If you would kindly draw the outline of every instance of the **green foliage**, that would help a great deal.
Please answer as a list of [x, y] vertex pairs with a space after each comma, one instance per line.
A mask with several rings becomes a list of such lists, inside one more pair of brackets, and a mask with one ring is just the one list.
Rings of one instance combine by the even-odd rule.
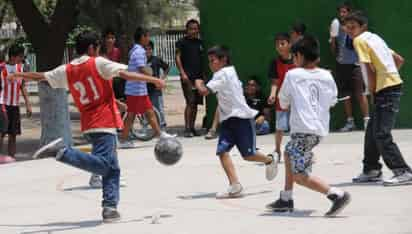
[[71, 33], [69, 33], [69, 36], [67, 42], [68, 45], [74, 45], [75, 43], [75, 38], [80, 34], [86, 31], [93, 31], [95, 30], [91, 27], [86, 25], [79, 25], [75, 27]]

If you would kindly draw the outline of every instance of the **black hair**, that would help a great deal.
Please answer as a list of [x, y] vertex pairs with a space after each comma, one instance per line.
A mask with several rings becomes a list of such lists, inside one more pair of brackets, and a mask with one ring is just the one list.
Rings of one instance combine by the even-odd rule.
[[250, 81], [254, 81], [256, 84], [256, 94], [254, 94], [258, 97], [262, 96], [262, 95], [261, 91], [262, 87], [259, 81], [259, 79], [257, 75], [253, 75], [249, 76], [245, 86], [245, 88], [248, 86]]
[[368, 18], [364, 12], [357, 10], [359, 11], [354, 11], [350, 13], [347, 17], [344, 18], [344, 23], [348, 22], [349, 21], [353, 21], [357, 22], [360, 26], [368, 25]]
[[353, 8], [352, 4], [348, 1], [345, 1], [341, 3], [337, 6], [337, 9], [338, 11], [343, 8], [347, 9], [349, 12], [353, 10]]
[[89, 31], [85, 31], [76, 36], [75, 41], [75, 46], [77, 54], [82, 55], [82, 54], [86, 54], [90, 45], [93, 45], [96, 49], [100, 44], [99, 37], [97, 33], [94, 31], [87, 30]]
[[151, 39], [149, 42], [149, 45], [152, 50], [153, 48], [154, 50], [154, 43]]
[[20, 55], [24, 55], [24, 47], [19, 44], [16, 43], [12, 45], [11, 46], [8, 51], [9, 58], [10, 57], [18, 56]]
[[289, 43], [290, 41], [290, 37], [289, 33], [285, 32], [279, 32], [281, 33], [277, 33], [274, 38], [275, 41], [284, 40], [288, 41]]
[[148, 34], [149, 32], [148, 30], [140, 26], [138, 27], [137, 28], [134, 35], [134, 39], [136, 43], [139, 43], [142, 37]]
[[189, 29], [190, 24], [197, 24], [198, 27], [200, 27], [200, 24], [198, 20], [194, 19], [191, 19], [187, 21], [185, 26], [187, 31], [188, 27]]
[[305, 60], [309, 62], [313, 62], [317, 60], [320, 56], [320, 48], [318, 39], [314, 36], [310, 35], [305, 35], [305, 36], [296, 42], [292, 47], [292, 52], [295, 56], [298, 53], [302, 54]]
[[220, 45], [216, 45], [209, 49], [207, 55], [208, 53], [208, 56], [212, 55], [217, 57], [220, 60], [226, 58], [226, 65], [231, 65], [231, 53], [229, 48], [225, 46]]
[[109, 35], [111, 34], [112, 35], [116, 35], [115, 31], [112, 29], [114, 28], [108, 27], [104, 30], [103, 34], [103, 38], [105, 38]]
[[303, 23], [298, 22], [296, 23], [292, 26], [292, 31], [296, 32], [302, 35], [304, 35], [306, 31], [306, 25]]

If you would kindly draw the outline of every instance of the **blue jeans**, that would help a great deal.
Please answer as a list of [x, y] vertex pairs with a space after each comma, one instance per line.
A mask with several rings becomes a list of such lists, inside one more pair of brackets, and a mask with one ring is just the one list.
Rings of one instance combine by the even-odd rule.
[[164, 109], [163, 95], [159, 94], [161, 95], [154, 93], [156, 94], [150, 94], [149, 96], [151, 101], [153, 105], [157, 110], [158, 111], [160, 116], [160, 123], [159, 123], [161, 128], [163, 128], [167, 126], [165, 118]]
[[391, 169], [395, 174], [403, 173], [405, 171], [411, 171], [410, 167], [406, 163], [397, 145], [393, 140], [391, 132], [395, 124], [396, 116], [399, 111], [400, 107], [401, 88], [399, 87], [379, 91], [375, 96], [374, 109], [371, 114], [371, 118], [368, 124], [365, 135], [364, 154], [363, 162], [364, 166], [363, 171], [366, 173], [372, 170], [381, 170], [382, 166], [379, 162], [380, 156], [382, 156], [384, 162], [390, 170]]
[[256, 124], [256, 134], [259, 135], [265, 135], [270, 133], [270, 125], [268, 121], [267, 120], [263, 120], [265, 121], [261, 124]]
[[119, 187], [120, 169], [117, 157], [116, 146], [116, 135], [105, 133], [91, 133], [85, 135], [86, 139], [92, 144], [92, 153], [88, 154], [75, 149], [69, 148], [65, 151], [63, 156], [58, 160], [62, 162], [83, 170], [102, 176], [103, 181], [103, 196], [102, 207], [108, 207], [117, 208], [119, 200]]

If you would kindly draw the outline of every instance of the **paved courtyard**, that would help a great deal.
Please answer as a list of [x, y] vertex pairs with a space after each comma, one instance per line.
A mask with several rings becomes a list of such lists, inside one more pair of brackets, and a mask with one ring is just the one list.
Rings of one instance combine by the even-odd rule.
[[[61, 234], [65, 233], [154, 234], [271, 234], [276, 233], [287, 234], [291, 233], [314, 234], [405, 234], [412, 233], [412, 201], [412, 186], [393, 187], [389, 188], [374, 184], [360, 186], [350, 183], [352, 177], [360, 172], [363, 131], [346, 134], [333, 134], [324, 140], [316, 150], [316, 161], [314, 172], [332, 184], [348, 191], [352, 194], [352, 202], [338, 218], [324, 218], [323, 213], [329, 209], [330, 203], [325, 197], [297, 186], [294, 194], [296, 211], [292, 213], [277, 214], [265, 211], [265, 205], [277, 198], [282, 187], [284, 169], [281, 163], [278, 178], [271, 182], [265, 181], [263, 165], [242, 161], [237, 152], [232, 152], [240, 178], [247, 196], [233, 200], [215, 200], [215, 193], [226, 189], [227, 182], [218, 160], [214, 155], [216, 140], [206, 141], [202, 138], [181, 139], [184, 146], [184, 157], [177, 165], [170, 167], [163, 166], [154, 159], [153, 151], [154, 141], [141, 143], [138, 149], [118, 151], [123, 174], [126, 178], [128, 186], [121, 189], [121, 200], [119, 209], [122, 214], [122, 222], [114, 224], [102, 224], [100, 203], [101, 199], [101, 191], [88, 188], [89, 174], [49, 159], [19, 162], [14, 164], [0, 165], [0, 212], [0, 233], [10, 234], [15, 233], [35, 234], [46, 233]], [[412, 164], [412, 130], [398, 130], [393, 133], [408, 162]], [[258, 137], [258, 145], [266, 154], [273, 149], [273, 135]], [[153, 216], [160, 216], [159, 223], [152, 224]], [[392, 175], [385, 169], [385, 177]]]

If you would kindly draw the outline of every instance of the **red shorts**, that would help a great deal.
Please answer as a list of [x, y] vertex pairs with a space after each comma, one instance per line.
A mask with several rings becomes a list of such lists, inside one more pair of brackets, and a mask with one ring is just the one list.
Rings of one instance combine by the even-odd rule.
[[127, 96], [126, 105], [127, 103], [127, 112], [132, 113], [139, 114], [143, 114], [148, 110], [154, 109], [151, 102], [149, 96], [145, 95], [147, 96]]

